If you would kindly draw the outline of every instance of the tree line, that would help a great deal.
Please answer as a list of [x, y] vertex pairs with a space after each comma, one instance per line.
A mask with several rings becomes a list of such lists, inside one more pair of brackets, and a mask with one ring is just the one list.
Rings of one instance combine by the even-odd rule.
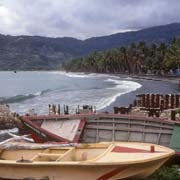
[[88, 55], [87, 56], [74, 59], [70, 62], [63, 65], [63, 68], [67, 71], [80, 72], [85, 72], [108, 73], [117, 73], [140, 74], [144, 74], [148, 73], [159, 74], [167, 73], [171, 71], [175, 71], [180, 68], [180, 38], [174, 38], [170, 44], [161, 43], [159, 44], [151, 44], [151, 45], [144, 43], [146, 42], [133, 43], [127, 47], [114, 48], [110, 50], [104, 51], [95, 51]]

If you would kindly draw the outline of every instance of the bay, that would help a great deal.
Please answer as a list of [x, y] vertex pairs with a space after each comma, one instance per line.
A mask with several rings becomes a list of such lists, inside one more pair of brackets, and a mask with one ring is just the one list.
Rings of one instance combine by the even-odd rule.
[[31, 109], [35, 109], [35, 112], [39, 114], [48, 114], [48, 104], [60, 104], [62, 111], [64, 103], [65, 104], [69, 105], [71, 112], [74, 112], [78, 105], [90, 105], [95, 106], [98, 111], [99, 111], [113, 103], [119, 96], [123, 95], [136, 90], [141, 87], [141, 84], [132, 80], [127, 77], [123, 77], [101, 74], [68, 73], [59, 71], [43, 71], [23, 72], [23, 71], [15, 73], [10, 71], [0, 72], [0, 101], [8, 103], [10, 106], [11, 110], [20, 114], [26, 114]]

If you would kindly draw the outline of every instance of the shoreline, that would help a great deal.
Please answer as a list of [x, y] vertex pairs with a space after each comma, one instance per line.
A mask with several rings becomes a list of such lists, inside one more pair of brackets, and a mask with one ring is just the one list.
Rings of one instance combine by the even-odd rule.
[[180, 80], [180, 77], [176, 76], [163, 76], [165, 77], [161, 76], [147, 75], [143, 76], [139, 75], [131, 75], [129, 76], [135, 79], [141, 79], [155, 81], [160, 81], [171, 82], [172, 83], [179, 84]]
[[100, 110], [100, 111], [104, 111], [113, 112], [113, 108], [116, 106], [129, 106], [129, 104], [132, 104], [135, 99], [137, 94], [144, 94], [148, 93], [161, 94], [180, 94], [179, 85], [178, 87], [179, 83], [180, 77], [170, 77], [152, 76], [148, 76], [134, 75], [116, 74], [110, 74], [121, 78], [126, 77], [130, 77], [130, 79], [128, 80], [133, 81], [139, 83], [143, 86], [142, 87], [130, 92], [129, 93], [118, 96], [114, 102], [105, 108]]
[[[128, 105], [133, 103], [136, 98], [136, 95], [139, 94], [152, 93], [157, 94], [178, 94], [180, 93], [179, 86], [178, 88], [179, 84], [180, 77], [165, 76], [145, 75], [137, 75], [127, 74], [113, 73], [115, 74], [109, 73], [104, 73], [106, 74], [100, 73], [95, 73], [77, 72], [69, 72], [70, 76], [74, 75], [89, 76], [109, 76], [123, 80], [136, 82], [142, 85], [143, 86], [133, 91], [117, 96], [114, 101], [110, 104], [107, 103], [102, 109], [98, 110], [100, 112], [107, 111], [112, 112], [114, 106], [128, 106]], [[34, 71], [37, 72], [56, 72], [69, 74], [63, 71]], [[28, 72], [32, 72], [30, 71], [25, 71]]]

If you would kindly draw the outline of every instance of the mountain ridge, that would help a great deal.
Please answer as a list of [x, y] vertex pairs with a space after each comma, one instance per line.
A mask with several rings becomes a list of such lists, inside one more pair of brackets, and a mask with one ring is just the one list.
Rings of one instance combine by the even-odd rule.
[[55, 38], [39, 36], [25, 36], [27, 35], [18, 36], [4, 35], [0, 34], [0, 70], [51, 70], [60, 68], [63, 63], [73, 59], [77, 57], [87, 55], [93, 51], [97, 51], [106, 50], [122, 46], [126, 46], [134, 42], [144, 41], [149, 44], [154, 43], [158, 43], [162, 42], [169, 43], [173, 37], [180, 37], [180, 23], [172, 23], [172, 24], [157, 26], [135, 31], [126, 32], [113, 34], [108, 36], [94, 37], [83, 40], [78, 39], [70, 37], [57, 37]]

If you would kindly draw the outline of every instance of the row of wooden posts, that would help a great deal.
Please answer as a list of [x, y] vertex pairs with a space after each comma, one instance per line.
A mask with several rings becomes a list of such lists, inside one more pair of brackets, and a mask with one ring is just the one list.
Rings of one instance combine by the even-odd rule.
[[[49, 114], [55, 115], [53, 114], [60, 115], [61, 113], [61, 111], [60, 104], [56, 105], [57, 104], [49, 104]], [[81, 107], [83, 108], [81, 109], [80, 110], [80, 106], [77, 106], [76, 110], [76, 114], [79, 114], [84, 111], [87, 112], [96, 112], [96, 111], [95, 107], [87, 105], [85, 105]], [[63, 113], [64, 115], [68, 115], [69, 113], [69, 106], [67, 105], [63, 105], [64, 112]]]
[[135, 102], [135, 105], [140, 107], [153, 108], [159, 108], [163, 110], [164, 109], [172, 109], [180, 107], [180, 95], [178, 94], [168, 94], [164, 95], [160, 94], [139, 94], [141, 95], [137, 95], [137, 99], [138, 98]]
[[60, 113], [60, 104], [57, 105], [53, 104], [49, 104], [49, 114], [55, 114], [60, 115], [61, 111]]

